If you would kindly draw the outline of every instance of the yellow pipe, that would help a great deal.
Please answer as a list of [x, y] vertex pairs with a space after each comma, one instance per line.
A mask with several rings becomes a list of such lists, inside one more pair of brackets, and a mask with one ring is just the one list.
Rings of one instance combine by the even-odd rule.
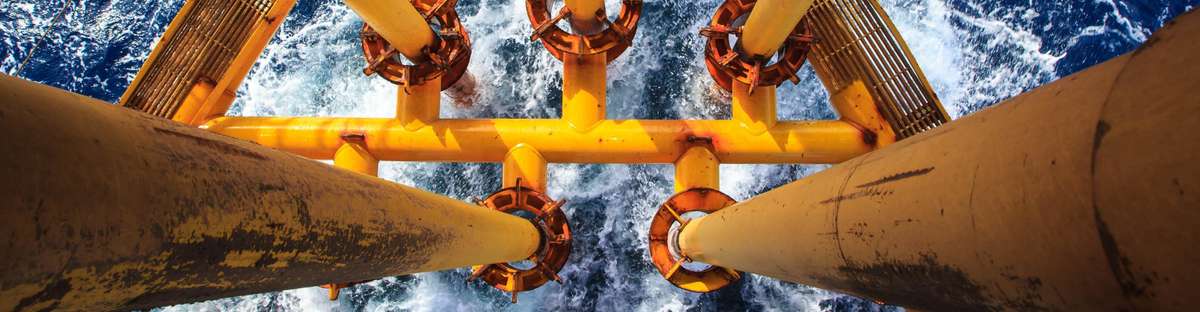
[[600, 121], [606, 119], [606, 100], [607, 64], [606, 53], [601, 53], [590, 55], [576, 55], [565, 52], [563, 60], [563, 101], [562, 116], [576, 131], [586, 131], [591, 129]]
[[920, 310], [972, 311], [979, 310], [1150, 311], [1178, 309], [1200, 296], [1200, 272], [1195, 266], [1200, 260], [1200, 222], [1200, 145], [1194, 136], [1200, 131], [1200, 54], [1185, 52], [1200, 49], [1200, 13], [1188, 13], [1150, 39], [1151, 45], [958, 120], [704, 217], [692, 220], [679, 235], [680, 250], [693, 260], [861, 296]]
[[230, 63], [225, 72], [218, 77], [214, 77], [213, 85], [203, 85], [208, 82], [199, 83], [190, 91], [189, 96], [171, 119], [193, 126], [198, 126], [213, 118], [225, 115], [235, 99], [237, 90], [284, 20], [296, 3], [296, 0], [278, 0], [271, 7], [265, 15], [255, 23], [249, 36]]
[[0, 151], [0, 214], [0, 265], [5, 271], [0, 276], [0, 310], [128, 310], [324, 284], [333, 279], [358, 280], [526, 259], [535, 252], [541, 240], [537, 230], [527, 220], [435, 194], [339, 169], [318, 162], [13, 77], [0, 75]]
[[582, 34], [593, 34], [603, 29], [604, 24], [596, 19], [597, 16], [605, 16], [605, 11], [604, 0], [564, 0], [564, 6], [569, 9], [572, 13], [570, 22], [575, 33]]
[[360, 142], [346, 142], [337, 150], [333, 158], [334, 166], [351, 171], [377, 177], [378, 173], [379, 160], [374, 157], [369, 151], [365, 145]]
[[750, 92], [749, 86], [735, 79], [732, 88], [732, 118], [740, 123], [742, 127], [755, 134], [761, 134], [774, 127], [777, 122], [776, 99], [776, 86], [759, 86], [755, 88], [754, 92]]
[[421, 84], [409, 86], [408, 88], [400, 87], [398, 91], [397, 108], [397, 117], [401, 122], [406, 130], [413, 131], [432, 124], [439, 119], [440, 110], [441, 88], [441, 78], [435, 78]]
[[526, 144], [518, 144], [505, 155], [502, 169], [503, 181], [502, 185], [506, 188], [517, 186], [516, 182], [520, 179], [522, 187], [527, 187], [539, 192], [546, 192], [547, 188], [547, 161], [537, 150]]
[[342, 133], [362, 133], [373, 154], [381, 160], [402, 161], [501, 162], [505, 154], [519, 143], [531, 145], [551, 163], [652, 163], [669, 164], [675, 162], [695, 139], [711, 139], [714, 153], [725, 163], [839, 163], [872, 150], [873, 146], [864, 141], [863, 134], [856, 125], [842, 121], [795, 121], [781, 122], [768, 131], [760, 134], [749, 133], [735, 120], [603, 120], [590, 131], [580, 132], [564, 121], [549, 119], [441, 120], [415, 131], [408, 131], [399, 120], [387, 118], [238, 117], [222, 117], [206, 125], [210, 131], [259, 143], [264, 146], [283, 150], [314, 159], [330, 159], [342, 143]]
[[813, 4], [814, 0], [758, 0], [744, 26], [739, 44], [743, 52], [757, 57], [766, 58], [773, 56]]
[[426, 59], [421, 49], [434, 43], [434, 33], [428, 23], [408, 0], [390, 1], [368, 0], [345, 0], [346, 5], [354, 11], [383, 38], [408, 59], [418, 61]]
[[675, 174], [674, 189], [676, 193], [696, 188], [719, 189], [719, 162], [717, 158], [707, 146], [691, 146], [675, 163]]
[[831, 95], [831, 101], [841, 120], [853, 123], [874, 135], [877, 147], [883, 147], [897, 142], [897, 136], [893, 128], [882, 114], [879, 105], [873, 98], [866, 86], [861, 80], [856, 80], [842, 90]]

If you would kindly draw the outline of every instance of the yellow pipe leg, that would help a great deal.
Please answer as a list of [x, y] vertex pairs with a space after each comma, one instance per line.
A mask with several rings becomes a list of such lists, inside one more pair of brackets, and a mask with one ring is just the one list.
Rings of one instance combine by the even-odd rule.
[[695, 188], [700, 188], [719, 189], [719, 162], [715, 154], [706, 146], [691, 146], [675, 163], [675, 174], [674, 189], [676, 193], [681, 192]]
[[351, 141], [345, 143], [336, 152], [333, 160], [334, 166], [351, 171], [372, 176], [378, 176], [379, 160], [373, 156], [362, 142]]
[[1190, 305], [1200, 294], [1199, 249], [1193, 248], [1200, 240], [1200, 142], [1194, 135], [1200, 131], [1200, 54], [1186, 52], [1200, 49], [1200, 13], [1189, 13], [1157, 33], [1140, 49], [976, 113], [688, 223], [677, 240], [683, 254], [697, 261], [852, 294], [920, 310], [946, 311], [1011, 310], [1112, 311], [1159, 311]]
[[[188, 126], [54, 88], [0, 74], [0, 151], [0, 218], [0, 267], [9, 268], [0, 277], [0, 311], [51, 308], [88, 311], [146, 309], [158, 306], [319, 285], [332, 279], [359, 280], [526, 259], [537, 250], [541, 237], [529, 221], [436, 194], [357, 174], [248, 142]], [[48, 290], [66, 296], [44, 295]]]
[[754, 134], [761, 134], [774, 127], [777, 123], [776, 96], [776, 86], [759, 86], [751, 93], [748, 85], [734, 79], [732, 97], [732, 119], [741, 123], [742, 127]]
[[744, 52], [757, 57], [768, 58], [776, 53], [786, 39], [813, 4], [814, 0], [758, 0], [744, 26], [741, 39], [738, 43]]
[[436, 78], [427, 81], [422, 84], [410, 86], [407, 89], [401, 86], [398, 90], [397, 105], [397, 117], [401, 122], [405, 130], [414, 131], [432, 124], [439, 119], [441, 95], [441, 82], [440, 78]]
[[424, 56], [421, 50], [434, 42], [434, 34], [431, 27], [411, 3], [407, 0], [388, 1], [370, 0], [345, 0], [346, 5], [353, 10], [382, 37], [386, 40], [403, 55], [411, 60], [424, 60]]
[[566, 52], [563, 61], [563, 101], [562, 116], [576, 131], [587, 131], [591, 129], [600, 121], [606, 119], [606, 102], [607, 62], [605, 53], [578, 56]]
[[596, 19], [596, 15], [604, 16], [604, 0], [564, 0], [564, 5], [573, 13], [570, 22], [575, 33], [580, 34], [592, 34], [603, 30], [603, 23]]
[[547, 161], [538, 151], [529, 145], [525, 144], [518, 144], [508, 152], [503, 161], [503, 186], [506, 188], [517, 186], [516, 181], [521, 180], [521, 186], [529, 188], [539, 192], [546, 192], [547, 186]]

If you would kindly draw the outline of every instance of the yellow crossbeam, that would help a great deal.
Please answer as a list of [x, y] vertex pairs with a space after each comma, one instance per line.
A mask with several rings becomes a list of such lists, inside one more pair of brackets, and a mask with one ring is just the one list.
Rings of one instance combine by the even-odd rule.
[[221, 117], [205, 125], [208, 130], [315, 159], [330, 159], [343, 143], [343, 133], [361, 133], [370, 152], [381, 160], [396, 161], [499, 162], [516, 144], [525, 143], [537, 150], [551, 163], [674, 163], [697, 140], [711, 140], [714, 153], [722, 163], [837, 163], [873, 150], [858, 126], [844, 121], [782, 121], [766, 131], [757, 134], [745, 129], [740, 121], [726, 120], [603, 120], [587, 131], [579, 131], [565, 121], [556, 119], [512, 119], [440, 120], [414, 130], [408, 130], [401, 120], [387, 118], [252, 117]]

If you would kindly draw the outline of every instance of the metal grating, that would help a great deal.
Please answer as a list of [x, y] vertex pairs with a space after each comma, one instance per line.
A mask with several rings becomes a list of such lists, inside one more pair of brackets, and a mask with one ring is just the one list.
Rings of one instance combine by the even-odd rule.
[[832, 93], [838, 92], [857, 80], [861, 80], [868, 88], [883, 114], [897, 135], [897, 139], [902, 139], [936, 127], [949, 121], [949, 117], [916, 63], [899, 33], [876, 0], [818, 0], [811, 9], [805, 20], [817, 39], [809, 55], [809, 60], [827, 88]]
[[178, 25], [173, 24], [167, 31], [165, 42], [160, 43], [149, 61], [145, 64], [123, 102], [124, 106], [165, 118], [171, 118], [181, 106], [192, 86], [199, 80], [219, 81], [250, 36], [255, 24], [268, 13], [275, 0], [189, 0], [176, 18]]

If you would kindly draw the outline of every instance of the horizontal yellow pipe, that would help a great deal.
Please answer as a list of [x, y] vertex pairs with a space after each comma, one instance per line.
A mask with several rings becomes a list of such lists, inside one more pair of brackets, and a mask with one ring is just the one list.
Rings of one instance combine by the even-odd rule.
[[381, 160], [403, 161], [501, 162], [510, 149], [521, 143], [529, 144], [552, 163], [674, 163], [695, 140], [711, 140], [715, 155], [724, 163], [837, 163], [872, 150], [872, 145], [865, 143], [862, 132], [851, 123], [840, 121], [797, 121], [779, 122], [776, 126], [761, 134], [750, 133], [736, 120], [603, 120], [589, 131], [577, 131], [563, 120], [547, 119], [440, 120], [410, 132], [400, 120], [383, 118], [250, 117], [223, 117], [206, 124], [208, 130], [315, 159], [330, 159], [342, 144], [341, 134], [348, 132], [362, 133], [371, 153]]
[[345, 0], [344, 2], [362, 18], [365, 23], [369, 25], [403, 55], [412, 60], [423, 60], [424, 56], [421, 50], [434, 42], [434, 34], [428, 23], [408, 0], [390, 1], [368, 0]]
[[807, 12], [814, 2], [813, 0], [758, 0], [744, 26], [743, 34], [739, 43], [743, 51], [752, 55], [762, 57], [768, 57], [774, 55], [782, 45], [784, 41]]

